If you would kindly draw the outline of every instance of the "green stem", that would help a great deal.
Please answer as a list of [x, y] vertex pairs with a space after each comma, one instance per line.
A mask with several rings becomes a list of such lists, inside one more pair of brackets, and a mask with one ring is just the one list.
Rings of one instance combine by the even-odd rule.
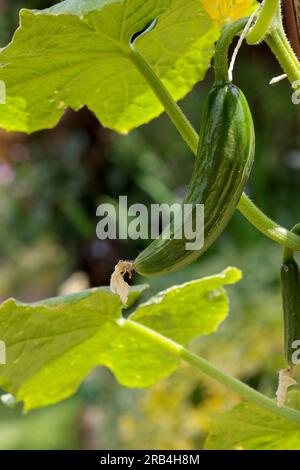
[[254, 27], [250, 31], [247, 36], [247, 40], [248, 44], [252, 45], [264, 40], [265, 40], [276, 57], [292, 84], [296, 81], [300, 79], [300, 64], [294, 52], [291, 47], [284, 30], [281, 11], [281, 0], [265, 0], [263, 6], [262, 10], [258, 18]]
[[[300, 80], [300, 64], [287, 38], [283, 28], [281, 16], [275, 21], [273, 25], [267, 34], [265, 40], [268, 45], [276, 57], [278, 61], [287, 75], [290, 82], [292, 84], [298, 80]], [[279, 12], [277, 16], [281, 13]]]
[[228, 72], [228, 56], [229, 48], [235, 36], [241, 32], [245, 27], [249, 18], [243, 18], [243, 19], [236, 21], [233, 23], [228, 25], [224, 27], [223, 33], [217, 43], [215, 51], [214, 63], [215, 69], [215, 82], [219, 82], [223, 83], [229, 81]]
[[198, 143], [198, 135], [189, 121], [172, 97], [171, 95], [163, 83], [143, 56], [132, 45], [128, 54], [129, 58], [146, 80], [169, 116], [182, 137], [195, 154], [197, 153]]
[[267, 216], [249, 199], [244, 192], [238, 205], [238, 208], [245, 218], [262, 233], [279, 244], [289, 249], [296, 251], [300, 251], [300, 236], [295, 234], [287, 229], [282, 227], [275, 222]]
[[290, 419], [300, 424], [300, 412], [289, 407], [284, 406], [279, 408], [273, 400], [263, 395], [242, 382], [216, 367], [203, 358], [191, 352], [179, 344], [168, 338], [143, 325], [130, 320], [122, 320], [119, 325], [130, 331], [140, 334], [153, 343], [167, 352], [176, 357], [185, 361], [194, 366], [204, 374], [214, 379], [228, 388], [242, 396], [244, 398], [254, 403], [258, 406], [278, 416]]
[[279, 3], [278, 0], [265, 0], [262, 6], [262, 9], [257, 20], [255, 24], [248, 34], [247, 37], [247, 41], [249, 45], [254, 45], [258, 43], [263, 40], [267, 33], [270, 27], [275, 13]]

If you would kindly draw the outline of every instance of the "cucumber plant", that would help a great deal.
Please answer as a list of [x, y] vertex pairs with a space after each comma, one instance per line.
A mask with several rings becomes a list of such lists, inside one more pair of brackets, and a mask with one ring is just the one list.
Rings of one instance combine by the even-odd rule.
[[[254, 154], [254, 127], [246, 99], [228, 75], [228, 49], [234, 38], [241, 33], [251, 47], [265, 41], [276, 57], [291, 84], [300, 80], [300, 65], [285, 35], [279, 0], [264, 0], [258, 10], [256, 1], [245, 2], [245, 8], [241, 8], [240, 2], [228, 2], [228, 14], [224, 19], [224, 1], [220, 10], [217, 1], [186, 0], [183, 9], [182, 0], [92, 0], [88, 2], [65, 0], [45, 10], [21, 10], [20, 25], [11, 43], [0, 51], [0, 78], [6, 87], [6, 103], [0, 107], [0, 126], [9, 131], [32, 132], [54, 126], [69, 106], [76, 110], [87, 104], [103, 125], [123, 134], [147, 122], [165, 110], [181, 136], [197, 157], [189, 190], [185, 202], [205, 203], [209, 211], [205, 224], [205, 242], [203, 250], [192, 254], [186, 254], [182, 241], [155, 241], [119, 274], [135, 268], [141, 273], [155, 275], [181, 268], [207, 249], [222, 232], [236, 208], [262, 233], [286, 249], [286, 254], [300, 249], [300, 235], [279, 226], [254, 205], [243, 191], [252, 166]], [[25, 410], [51, 405], [72, 395], [91, 368], [100, 365], [108, 366], [123, 385], [135, 387], [148, 387], [176, 370], [182, 360], [239, 394], [249, 402], [229, 414], [242, 421], [250, 414], [263, 422], [271, 419], [276, 430], [287, 426], [300, 449], [300, 413], [296, 395], [290, 397], [289, 406], [278, 407], [275, 402], [187, 349], [186, 345], [196, 337], [213, 333], [228, 315], [228, 300], [223, 286], [238, 282], [242, 274], [235, 268], [229, 268], [218, 275], [197, 280], [162, 292], [137, 308], [130, 316], [123, 317], [121, 299], [105, 287], [65, 297], [60, 297], [26, 305], [9, 298], [0, 307], [0, 332], [6, 348], [7, 363], [0, 366], [0, 387], [11, 396], [3, 398], [3, 402], [23, 401]], [[205, 75], [214, 54], [216, 82], [208, 98], [204, 111], [199, 135], [176, 103]], [[286, 257], [282, 275], [286, 324], [286, 360], [291, 361], [291, 342], [298, 334], [298, 270], [293, 260]], [[127, 307], [131, 307], [146, 287], [137, 285], [129, 290]], [[271, 447], [276, 448], [276, 436], [272, 436]], [[212, 435], [206, 448], [214, 447]]]
[[[229, 82], [228, 69], [218, 62], [223, 60], [224, 46], [222, 38], [216, 47], [215, 62], [215, 83], [205, 103], [200, 129], [198, 151], [188, 192], [183, 204], [192, 204], [192, 224], [195, 228], [195, 208], [197, 204], [204, 204], [205, 209], [204, 232], [204, 245], [198, 250], [190, 250], [186, 249], [187, 240], [184, 236], [180, 238], [175, 238], [174, 225], [165, 229], [166, 233], [170, 233], [169, 238], [162, 235], [140, 254], [134, 262], [134, 267], [137, 272], [145, 276], [154, 275], [159, 275], [175, 271], [187, 265], [204, 253], [221, 234], [235, 211], [250, 174], [254, 158], [255, 148], [255, 136], [253, 120], [247, 101], [242, 91], [236, 86]], [[235, 25], [236, 31], [240, 32], [246, 21], [238, 21]], [[182, 227], [177, 227], [180, 233], [184, 233]]]

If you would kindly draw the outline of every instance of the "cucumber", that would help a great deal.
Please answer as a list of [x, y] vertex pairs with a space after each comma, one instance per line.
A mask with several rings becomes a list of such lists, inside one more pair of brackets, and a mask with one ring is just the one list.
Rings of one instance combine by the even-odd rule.
[[[213, 87], [205, 104], [201, 122], [199, 148], [188, 192], [183, 204], [192, 204], [193, 208], [192, 217], [195, 218], [196, 210], [196, 204], [204, 204], [204, 245], [200, 250], [194, 251], [186, 250], [186, 244], [190, 241], [185, 238], [180, 239], [174, 239], [174, 226], [170, 230], [171, 235], [168, 240], [161, 236], [152, 242], [134, 261], [135, 270], [145, 276], [160, 275], [176, 271], [191, 263], [206, 251], [224, 230], [236, 208], [250, 174], [254, 158], [255, 148], [255, 137], [253, 121], [247, 101], [241, 90], [231, 83], [222, 83], [218, 80]], [[196, 221], [193, 219], [193, 231]]]
[[215, 57], [215, 83], [207, 98], [201, 120], [198, 151], [188, 192], [183, 204], [190, 204], [192, 208], [191, 214], [192, 230], [196, 230], [196, 207], [199, 203], [204, 205], [204, 220], [202, 228], [204, 235], [204, 244], [197, 250], [187, 250], [186, 245], [192, 240], [187, 240], [184, 236], [178, 239], [178, 232], [184, 232], [181, 227], [174, 227], [173, 220], [159, 238], [155, 239], [134, 261], [134, 269], [142, 275], [147, 276], [161, 275], [179, 270], [192, 262], [206, 251], [225, 229], [237, 206], [251, 171], [255, 150], [255, 134], [253, 121], [247, 101], [241, 90], [229, 81], [228, 70], [228, 51], [234, 36], [240, 33], [247, 23], [247, 17], [226, 26], [216, 46]]
[[295, 341], [300, 341], [300, 293], [299, 270], [298, 264], [294, 261], [284, 262], [281, 271], [282, 295], [284, 318], [284, 343], [285, 357], [288, 364], [293, 365], [292, 357], [295, 352], [293, 345]]
[[215, 57], [215, 83], [207, 98], [201, 120], [198, 151], [188, 192], [183, 204], [190, 204], [192, 208], [191, 214], [192, 230], [196, 230], [196, 207], [199, 203], [204, 205], [204, 220], [202, 228], [204, 235], [204, 244], [197, 250], [187, 250], [186, 245], [192, 240], [188, 240], [183, 236], [180, 240], [176, 236], [178, 231], [183, 232], [182, 227], [174, 227], [173, 220], [159, 238], [155, 239], [134, 261], [134, 269], [143, 276], [152, 276], [164, 274], [176, 271], [190, 264], [206, 251], [225, 229], [237, 206], [251, 171], [255, 150], [255, 134], [253, 121], [247, 101], [241, 90], [229, 81], [228, 70], [228, 51], [233, 38], [243, 30], [248, 20], [244, 18], [226, 26], [216, 46]]
[[[295, 365], [293, 362], [293, 355], [297, 348], [295, 348], [295, 341], [300, 341], [300, 271], [297, 262], [295, 261], [293, 252], [288, 249], [284, 249], [284, 258], [281, 270], [281, 276], [282, 298], [284, 318], [284, 349], [286, 362], [290, 365]], [[296, 225], [292, 230], [295, 234], [300, 232], [300, 225]]]

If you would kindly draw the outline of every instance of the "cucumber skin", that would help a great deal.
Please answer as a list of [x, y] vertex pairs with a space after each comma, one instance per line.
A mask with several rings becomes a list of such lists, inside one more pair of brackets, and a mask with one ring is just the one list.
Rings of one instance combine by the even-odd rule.
[[293, 365], [292, 360], [292, 356], [295, 351], [292, 347], [293, 342], [300, 339], [300, 274], [298, 265], [296, 261], [290, 260], [283, 263], [281, 270], [282, 295], [284, 318], [284, 347], [286, 360], [289, 365]]
[[225, 229], [236, 208], [250, 174], [255, 154], [255, 134], [252, 116], [246, 98], [240, 89], [231, 83], [222, 83], [214, 86], [210, 92], [206, 101], [201, 121], [199, 146], [198, 153], [187, 195], [183, 203], [198, 204], [204, 204], [205, 217], [204, 226], [204, 246], [198, 251], [186, 251], [185, 245], [188, 240], [184, 238], [180, 240], [172, 239], [172, 230], [170, 239], [157, 238], [135, 259], [135, 270], [143, 276], [152, 276], [164, 274], [176, 271], [188, 265], [205, 252]]

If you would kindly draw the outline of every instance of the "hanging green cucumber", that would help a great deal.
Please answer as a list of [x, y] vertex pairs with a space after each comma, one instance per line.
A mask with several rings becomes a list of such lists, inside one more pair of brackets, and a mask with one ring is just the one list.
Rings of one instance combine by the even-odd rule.
[[[295, 259], [292, 251], [288, 249], [284, 249], [284, 258], [281, 270], [282, 297], [284, 318], [284, 342], [285, 358], [288, 365], [291, 366], [295, 365], [295, 355], [297, 348], [300, 349], [300, 272], [299, 267]], [[300, 223], [292, 231], [299, 234], [300, 232]]]
[[[292, 386], [297, 385], [297, 381], [294, 379], [295, 367], [299, 361], [300, 356], [299, 352], [300, 348], [300, 272], [299, 267], [294, 257], [294, 252], [286, 247], [284, 250], [283, 263], [281, 269], [281, 281], [282, 299], [284, 319], [284, 349], [287, 368], [279, 370], [279, 379], [278, 388], [276, 393], [277, 401], [277, 405], [280, 407], [284, 405], [286, 401], [288, 389]], [[300, 223], [292, 229], [292, 233], [300, 234]]]
[[[191, 263], [207, 250], [223, 231], [234, 213], [250, 174], [254, 158], [255, 148], [255, 137], [253, 121], [247, 101], [241, 90], [229, 81], [228, 74], [228, 50], [234, 36], [239, 33], [245, 25], [245, 20], [241, 20], [230, 34], [225, 30], [217, 44], [215, 58], [215, 82], [205, 104], [201, 122], [199, 148], [188, 192], [183, 204], [191, 204], [192, 209], [191, 214], [193, 232], [196, 228], [196, 207], [200, 204], [204, 204], [204, 244], [197, 250], [190, 250], [185, 247], [192, 241], [183, 236], [180, 240], [175, 238], [179, 227], [175, 228], [173, 223], [138, 256], [134, 263], [134, 270], [145, 276], [159, 275], [175, 271]], [[180, 233], [185, 233], [180, 226]]]

